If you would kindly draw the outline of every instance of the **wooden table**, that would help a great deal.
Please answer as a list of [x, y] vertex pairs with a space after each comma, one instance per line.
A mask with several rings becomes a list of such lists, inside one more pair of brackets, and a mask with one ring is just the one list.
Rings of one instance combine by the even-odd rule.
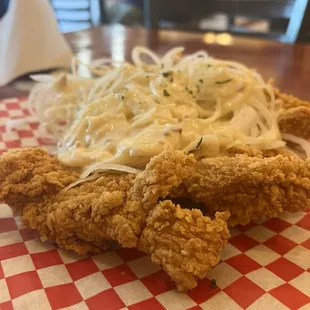
[[[262, 74], [265, 79], [274, 78], [278, 86], [285, 92], [293, 94], [305, 100], [310, 100], [310, 45], [297, 44], [291, 45], [276, 42], [232, 36], [227, 34], [217, 35], [213, 34], [189, 33], [163, 30], [157, 31], [148, 31], [142, 28], [127, 28], [120, 25], [113, 26], [102, 26], [79, 32], [71, 33], [65, 35], [73, 50], [82, 61], [87, 63], [94, 59], [106, 56], [111, 56], [115, 60], [120, 61], [125, 59], [130, 60], [130, 54], [133, 47], [137, 45], [141, 45], [148, 46], [156, 52], [162, 53], [173, 47], [180, 45], [186, 47], [186, 52], [193, 52], [200, 49], [208, 51], [210, 55], [220, 58], [236, 60], [256, 69]], [[0, 98], [5, 98], [15, 96], [26, 96], [25, 92], [19, 91], [10, 86], [0, 88]]]

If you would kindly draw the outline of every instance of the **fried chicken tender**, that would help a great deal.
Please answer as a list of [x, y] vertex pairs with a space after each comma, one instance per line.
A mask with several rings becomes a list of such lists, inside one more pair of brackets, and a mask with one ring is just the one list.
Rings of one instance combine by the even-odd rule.
[[296, 157], [291, 157], [280, 155], [273, 157], [266, 158], [250, 157], [246, 155], [237, 155], [234, 157], [222, 157], [202, 160], [192, 167], [191, 177], [183, 181], [182, 188], [182, 195], [196, 202], [205, 203], [207, 214], [213, 214], [217, 211], [229, 211], [231, 215], [229, 221], [229, 225], [246, 224], [254, 219], [263, 219], [267, 217], [275, 217], [284, 211], [293, 212], [306, 209], [310, 207], [310, 164], [309, 160], [304, 161]]
[[[190, 172], [188, 177], [184, 178], [181, 184], [170, 191], [169, 196], [173, 198], [182, 197], [188, 198], [194, 202], [203, 204], [205, 213], [212, 216], [218, 211], [230, 211], [229, 225], [233, 226], [239, 224], [245, 225], [252, 220], [270, 217], [276, 217], [284, 211], [294, 212], [310, 208], [310, 160], [305, 161], [295, 156], [291, 156], [287, 154], [274, 156], [263, 151], [255, 152], [249, 147], [234, 149], [235, 156], [203, 159], [192, 163], [187, 168]], [[174, 159], [174, 152], [168, 154]], [[154, 156], [153, 161], [158, 160]]]
[[[109, 240], [115, 240], [125, 247], [136, 247], [151, 255], [152, 260], [162, 266], [176, 283], [179, 290], [191, 289], [196, 286], [197, 280], [206, 276], [207, 271], [218, 263], [220, 252], [229, 237], [227, 218], [230, 225], [247, 224], [250, 220], [277, 216], [284, 211], [295, 211], [310, 208], [310, 160], [304, 161], [294, 156], [266, 154], [262, 151], [256, 152], [248, 148], [237, 147], [233, 150], [230, 156], [196, 160], [193, 154], [187, 155], [180, 151], [168, 150], [152, 158], [144, 171], [138, 175], [126, 174], [110, 174], [65, 190], [65, 186], [77, 179], [77, 173], [61, 165], [56, 157], [49, 156], [46, 152], [40, 149], [23, 149], [0, 156], [0, 198], [12, 206], [21, 209], [23, 221], [27, 226], [40, 232], [42, 240], [49, 240], [57, 243], [64, 248], [73, 250], [80, 254], [99, 252], [106, 248]], [[186, 210], [168, 200], [168, 196], [175, 197], [185, 197], [204, 205], [204, 211], [215, 219], [204, 216], [199, 209]]]
[[283, 112], [279, 117], [278, 121], [279, 127], [281, 132], [286, 133], [292, 134], [299, 137], [306, 139], [310, 139], [310, 103], [308, 107], [300, 106], [295, 108], [291, 108]]
[[299, 137], [306, 139], [310, 139], [310, 103], [306, 101], [303, 101], [291, 95], [286, 94], [281, 92], [276, 88], [274, 88], [275, 96], [276, 98], [281, 100], [281, 105], [283, 110], [280, 115], [278, 121], [279, 127], [281, 132], [286, 133], [292, 134]]
[[54, 194], [76, 180], [78, 178], [78, 174], [61, 165], [56, 157], [51, 157], [46, 150], [39, 148], [26, 148], [4, 153], [0, 158], [0, 201], [3, 200], [10, 201], [12, 207], [19, 207], [41, 195], [50, 194]]
[[[130, 189], [129, 198], [121, 212], [128, 221], [127, 222], [137, 237], [141, 232], [141, 226], [144, 225], [146, 218], [157, 203], [159, 198], [163, 198], [167, 197], [172, 189], [180, 185], [183, 179], [188, 178], [190, 172], [187, 167], [191, 166], [195, 161], [194, 156], [186, 156], [183, 152], [170, 150], [162, 153], [152, 158], [144, 171], [136, 176], [132, 188]], [[135, 245], [125, 244], [127, 240], [122, 240], [122, 236], [118, 237], [118, 241], [122, 244], [129, 247]]]
[[183, 291], [188, 289], [193, 288], [197, 285], [197, 278], [202, 279], [206, 277], [208, 271], [219, 262], [220, 258], [218, 254], [226, 241], [229, 236], [229, 232], [227, 228], [226, 221], [229, 216], [229, 212], [216, 212], [214, 221], [204, 216], [200, 210], [194, 210], [182, 209], [179, 205], [175, 206], [171, 201], [166, 200], [159, 203], [150, 213], [146, 220], [146, 225], [139, 239], [138, 246], [139, 249], [150, 254], [153, 262], [163, 265], [164, 270], [171, 276], [176, 283], [179, 290]]
[[128, 225], [126, 220], [121, 214], [122, 209], [124, 204], [127, 199], [127, 193], [132, 185], [134, 179], [134, 175], [111, 175], [97, 179], [95, 182], [87, 182], [82, 184], [67, 191], [61, 191], [53, 195], [45, 195], [40, 200], [26, 204], [22, 210], [22, 217], [23, 221], [27, 226], [40, 232], [42, 241], [48, 240], [57, 243], [66, 249], [73, 250], [79, 254], [94, 253], [98, 253], [107, 248], [107, 241], [112, 240], [116, 240], [120, 236], [126, 240], [125, 244], [131, 244], [135, 245], [137, 238]]
[[27, 148], [12, 152], [0, 157], [1, 182], [0, 187], [0, 198], [13, 207], [21, 209], [22, 219], [27, 226], [38, 231], [42, 240], [54, 241], [66, 249], [73, 250], [80, 254], [100, 252], [107, 247], [109, 240], [115, 240], [125, 247], [137, 247], [151, 255], [153, 261], [161, 264], [177, 285], [179, 290], [191, 289], [197, 285], [197, 280], [205, 276], [207, 272], [218, 263], [221, 250], [226, 243], [229, 236], [226, 220], [229, 216], [229, 212], [217, 213], [214, 220], [203, 216], [199, 210], [184, 210], [168, 201], [157, 203], [159, 197], [166, 197], [171, 189], [180, 185], [184, 179], [188, 178], [191, 171], [187, 168], [195, 163], [193, 155], [187, 156], [181, 152], [167, 151], [154, 158], [142, 173], [137, 176], [130, 174], [112, 174], [103, 176], [92, 182], [87, 182], [63, 191], [65, 186], [78, 178], [76, 172], [62, 166], [56, 157], [51, 157], [44, 150]]

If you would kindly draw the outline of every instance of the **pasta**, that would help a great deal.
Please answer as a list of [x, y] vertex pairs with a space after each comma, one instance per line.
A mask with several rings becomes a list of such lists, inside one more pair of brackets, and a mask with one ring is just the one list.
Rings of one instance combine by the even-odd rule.
[[[278, 109], [272, 86], [265, 82], [257, 72], [235, 62], [219, 60], [211, 57], [203, 50], [182, 58], [183, 48], [179, 47], [170, 50], [161, 58], [145, 47], [136, 47], [132, 52], [132, 64], [126, 63], [120, 64], [116, 67], [104, 65], [101, 69], [89, 69], [100, 77], [94, 78], [85, 78], [78, 76], [75, 69], [71, 75], [62, 75], [57, 78], [37, 77], [39, 83], [33, 90], [29, 100], [33, 111], [40, 121], [46, 135], [58, 142], [57, 154], [61, 162], [66, 165], [84, 169], [84, 177], [88, 177], [92, 172], [105, 171], [112, 169], [136, 173], [146, 165], [152, 157], [169, 148], [192, 153], [198, 158], [214, 157], [226, 154], [228, 149], [239, 144], [254, 146], [259, 149], [272, 149], [285, 146], [277, 123]], [[145, 62], [146, 56], [151, 61]]]

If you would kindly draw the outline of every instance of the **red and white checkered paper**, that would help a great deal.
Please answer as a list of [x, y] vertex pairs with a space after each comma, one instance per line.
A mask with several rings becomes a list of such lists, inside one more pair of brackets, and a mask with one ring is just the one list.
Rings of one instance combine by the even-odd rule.
[[[21, 226], [19, 217], [14, 218], [8, 205], [0, 205], [0, 309], [44, 310], [51, 309], [105, 309], [156, 310], [165, 309], [172, 310], [195, 309], [249, 309], [253, 310], [264, 309], [295, 309], [310, 310], [310, 210], [293, 214], [285, 213], [278, 218], [258, 223], [252, 223], [232, 229], [232, 237], [222, 253], [221, 262], [209, 274], [208, 279], [201, 281], [198, 287], [186, 294], [177, 292], [168, 275], [157, 265], [152, 263], [149, 257], [134, 249], [117, 248], [91, 257], [82, 257], [56, 247], [52, 243], [41, 243], [36, 232]], [[28, 124], [9, 135], [4, 133], [4, 126], [9, 119], [29, 115], [24, 100], [12, 99], [0, 102], [0, 150], [4, 151], [11, 148], [29, 146], [43, 145], [37, 133], [38, 124]], [[217, 287], [211, 288], [211, 279], [216, 279]]]

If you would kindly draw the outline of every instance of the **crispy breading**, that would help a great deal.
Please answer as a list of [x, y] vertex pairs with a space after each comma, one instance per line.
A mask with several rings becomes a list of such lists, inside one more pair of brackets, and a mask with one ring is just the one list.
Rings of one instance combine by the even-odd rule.
[[0, 158], [0, 178], [1, 192], [0, 199], [9, 192], [21, 194], [31, 197], [37, 196], [44, 193], [53, 193], [71, 183], [78, 178], [78, 174], [61, 165], [57, 158], [49, 155], [47, 151], [41, 148], [25, 148], [5, 153]]
[[[246, 224], [253, 219], [263, 219], [267, 217], [275, 217], [284, 211], [292, 212], [309, 208], [310, 206], [310, 160], [304, 161], [296, 157], [291, 157], [279, 155], [274, 157], [265, 158], [251, 157], [244, 155], [237, 155], [234, 157], [222, 157], [202, 160], [195, 165], [192, 171], [191, 177], [183, 182], [183, 194], [194, 201], [205, 203], [207, 212], [212, 214], [218, 211], [229, 211], [231, 215], [229, 221], [229, 225]], [[187, 189], [184, 193], [184, 187]]]
[[[246, 224], [252, 220], [259, 219], [263, 219], [267, 217], [276, 217], [280, 214], [285, 211], [293, 212], [306, 209], [310, 207], [310, 160], [305, 161], [294, 156], [288, 156], [288, 154], [269, 157], [264, 157], [264, 152], [259, 153], [260, 157], [248, 156], [248, 153], [252, 155], [251, 149], [243, 148], [234, 150], [240, 152], [245, 151], [245, 154], [236, 154], [235, 156], [227, 157], [210, 158], [197, 161], [187, 166], [189, 177], [184, 178], [181, 184], [170, 191], [169, 196], [174, 198], [179, 197], [186, 197], [197, 203], [203, 203], [205, 213], [212, 216], [218, 211], [229, 211], [231, 215], [229, 219], [229, 224], [233, 226], [237, 224]], [[166, 152], [167, 156], [171, 156], [171, 160], [174, 160], [174, 152]], [[154, 156], [153, 161], [158, 159]]]
[[[22, 219], [27, 226], [39, 231], [42, 239], [52, 241], [67, 249], [71, 249], [80, 254], [92, 252], [96, 253], [107, 247], [109, 240], [115, 240], [125, 247], [137, 247], [151, 255], [153, 261], [162, 265], [177, 284], [178, 289], [183, 290], [193, 288], [197, 283], [197, 279], [205, 277], [208, 270], [218, 262], [221, 249], [229, 236], [226, 220], [230, 212], [229, 224], [233, 225], [238, 224], [245, 224], [254, 219], [277, 216], [284, 211], [294, 211], [310, 208], [310, 161], [284, 155], [265, 157], [264, 152], [257, 153], [245, 148], [235, 148], [235, 155], [201, 160], [197, 161], [192, 154], [187, 155], [180, 151], [168, 150], [152, 158], [144, 171], [136, 176], [131, 174], [110, 174], [63, 191], [64, 187], [77, 178], [77, 173], [61, 165], [56, 157], [49, 156], [44, 150], [28, 148], [13, 152], [0, 157], [1, 184], [0, 197], [10, 204], [22, 210]], [[158, 203], [158, 199], [165, 199], [168, 195], [176, 197], [182, 196], [204, 204], [206, 213], [216, 218], [212, 221], [209, 217], [203, 216], [200, 210], [184, 210], [167, 200]]]
[[[306, 208], [309, 204], [309, 160], [304, 161], [295, 157], [284, 156], [280, 155], [273, 157], [239, 155], [207, 159], [197, 162], [192, 155], [187, 155], [177, 151], [167, 151], [153, 158], [145, 170], [135, 178], [131, 175], [116, 175], [106, 176], [94, 181], [83, 184], [66, 192], [60, 192], [56, 196], [46, 195], [25, 208], [24, 215], [28, 209], [40, 209], [41, 203], [43, 210], [47, 204], [52, 208], [47, 212], [52, 214], [54, 202], [58, 209], [64, 209], [67, 204], [72, 210], [76, 202], [77, 207], [87, 203], [92, 211], [90, 217], [96, 219], [95, 206], [100, 205], [101, 215], [105, 217], [105, 221], [114, 225], [113, 230], [109, 229], [104, 238], [116, 240], [126, 246], [135, 246], [146, 218], [160, 197], [183, 195], [190, 198], [194, 201], [203, 202], [206, 206], [208, 213], [213, 214], [218, 210], [224, 211], [229, 210], [231, 214], [230, 223], [235, 224], [239, 223], [245, 224], [252, 219], [263, 218], [267, 216], [276, 216], [284, 210], [293, 211]], [[18, 183], [15, 188], [12, 183], [9, 187], [1, 187], [1, 195], [8, 194], [6, 200], [12, 205], [18, 197], [21, 187]], [[32, 197], [36, 192], [41, 198], [42, 190], [32, 191], [31, 187], [26, 183], [21, 197], [25, 199], [26, 187], [31, 189], [30, 193]], [[71, 175], [72, 171], [60, 170], [62, 175]], [[23, 153], [12, 153], [14, 160]], [[48, 156], [45, 152], [39, 153], [34, 154], [42, 154], [47, 161]], [[6, 162], [8, 156], [4, 156], [0, 163]], [[29, 185], [34, 184], [33, 180], [29, 178]], [[44, 188], [47, 183], [41, 182]], [[5, 179], [10, 180], [12, 175]], [[53, 191], [57, 188], [52, 185]], [[256, 153], [250, 155], [261, 155]], [[51, 158], [53, 162], [57, 159]], [[37, 174], [33, 173], [35, 179]]]
[[122, 209], [127, 197], [127, 193], [132, 185], [134, 179], [134, 175], [126, 175], [111, 175], [100, 178], [92, 182], [86, 182], [77, 187], [74, 187], [67, 191], [61, 191], [54, 195], [44, 195], [39, 202], [32, 202], [27, 204], [22, 211], [22, 217], [23, 221], [27, 226], [40, 232], [41, 239], [56, 242], [61, 246], [67, 249], [73, 250], [80, 254], [84, 254], [90, 252], [99, 252], [108, 245], [106, 241], [115, 239], [117, 232], [127, 240], [127, 244], [133, 241], [134, 245], [137, 241], [137, 237], [126, 223], [126, 219], [121, 214]]
[[[280, 92], [280, 90], [274, 87], [275, 98], [280, 100], [281, 104], [282, 111], [278, 119], [279, 128], [281, 132], [286, 133], [292, 134], [299, 137], [306, 139], [310, 139], [310, 102], [301, 100], [291, 95]], [[272, 80], [270, 84], [273, 84]]]
[[281, 113], [278, 120], [280, 131], [284, 133], [289, 133], [294, 135], [298, 137], [301, 137], [305, 139], [310, 139], [310, 103], [309, 107], [301, 106], [293, 108], [288, 109]]
[[182, 209], [179, 205], [175, 206], [171, 201], [166, 200], [159, 203], [150, 213], [146, 220], [146, 225], [139, 239], [138, 246], [139, 249], [150, 254], [153, 262], [161, 264], [165, 270], [177, 284], [177, 288], [182, 291], [194, 288], [197, 284], [197, 279], [202, 279], [206, 277], [208, 271], [218, 263], [220, 258], [219, 253], [225, 244], [230, 235], [227, 226], [226, 221], [229, 216], [229, 212], [217, 212], [214, 221], [207, 217], [203, 216], [200, 210], [194, 210]]
[[[188, 167], [195, 163], [193, 155], [187, 156], [181, 152], [173, 152], [173, 157], [169, 152], [165, 152], [152, 159], [145, 171], [137, 176], [130, 174], [114, 174], [103, 176], [94, 181], [84, 183], [64, 191], [64, 186], [76, 179], [76, 173], [63, 167], [56, 158], [39, 149], [23, 149], [0, 157], [0, 169], [3, 173], [1, 181], [4, 186], [0, 188], [0, 197], [10, 204], [21, 209], [23, 222], [29, 227], [38, 230], [42, 239], [56, 242], [66, 249], [73, 250], [80, 254], [97, 253], [106, 248], [109, 240], [115, 240], [125, 247], [138, 247], [151, 255], [154, 261], [161, 264], [175, 282], [179, 290], [191, 289], [197, 285], [197, 279], [203, 278], [210, 269], [218, 263], [221, 250], [229, 237], [226, 219], [230, 216], [228, 212], [217, 214], [215, 220], [205, 217], [197, 210], [184, 210], [168, 201], [157, 204], [158, 198], [167, 196], [174, 187], [178, 187], [191, 171]], [[186, 254], [181, 258], [175, 249], [182, 249], [183, 245]], [[164, 249], [171, 246], [169, 259]], [[23, 169], [22, 175], [14, 169]], [[17, 181], [23, 181], [22, 187]]]
[[278, 156], [276, 155], [290, 156], [294, 155], [293, 153], [288, 150], [284, 148], [279, 148], [267, 150], [262, 150], [245, 145], [237, 145], [239, 146], [234, 146], [228, 149], [228, 155], [230, 155], [234, 156], [238, 154], [245, 154], [249, 156], [250, 157], [259, 157], [257, 158], [271, 157]]
[[[150, 211], [157, 203], [159, 198], [166, 198], [172, 189], [177, 187], [181, 184], [182, 180], [189, 177], [190, 170], [187, 168], [195, 162], [194, 155], [187, 156], [183, 152], [179, 151], [166, 151], [152, 158], [150, 162], [142, 173], [138, 174], [131, 190], [131, 200], [129, 200], [124, 208], [124, 213], [131, 223], [135, 223], [138, 217], [140, 221], [140, 225], [137, 226], [135, 230], [137, 235], [141, 232], [140, 228], [141, 224], [145, 222], [146, 217]], [[140, 213], [139, 207], [136, 208], [139, 212], [133, 212], [134, 206], [143, 205], [143, 212]], [[171, 157], [171, 152], [174, 154]]]
[[66, 167], [62, 166], [56, 157], [50, 156], [47, 151], [41, 148], [25, 148], [23, 149], [19, 149], [5, 153], [0, 158], [0, 201], [4, 199], [10, 202], [10, 206], [18, 208], [20, 205], [24, 205], [28, 201], [30, 201], [41, 195], [48, 194], [54, 194], [78, 178], [78, 173], [75, 172]]
[[[280, 99], [282, 101], [282, 105], [285, 110], [292, 108], [301, 107], [301, 106], [310, 108], [310, 104], [308, 101], [302, 100], [292, 95], [281, 92], [278, 88], [274, 87], [273, 86], [273, 90], [275, 94], [275, 98], [278, 99]], [[275, 83], [272, 81], [268, 82], [272, 85]]]

